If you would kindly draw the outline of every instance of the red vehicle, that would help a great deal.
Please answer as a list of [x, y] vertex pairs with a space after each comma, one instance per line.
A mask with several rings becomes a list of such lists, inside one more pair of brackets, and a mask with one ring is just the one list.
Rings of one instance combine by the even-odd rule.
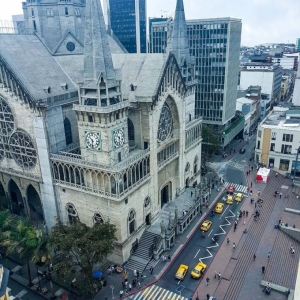
[[233, 194], [235, 190], [235, 187], [231, 185], [229, 186], [228, 186], [227, 190], [227, 194]]

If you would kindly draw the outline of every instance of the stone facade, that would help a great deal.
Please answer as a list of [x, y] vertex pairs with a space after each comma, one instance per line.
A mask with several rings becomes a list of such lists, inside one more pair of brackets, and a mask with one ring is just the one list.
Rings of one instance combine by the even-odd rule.
[[[146, 226], [151, 224], [158, 216], [163, 206], [182, 193], [186, 187], [195, 185], [200, 182], [201, 166], [201, 142], [202, 118], [195, 118], [195, 98], [194, 59], [185, 51], [180, 51], [180, 45], [186, 45], [185, 41], [176, 40], [177, 53], [161, 54], [125, 54], [118, 50], [112, 55], [113, 46], [107, 34], [99, 1], [90, 0], [84, 5], [86, 16], [84, 54], [68, 55], [59, 51], [50, 53], [45, 47], [43, 40], [37, 35], [19, 36], [0, 35], [0, 137], [2, 144], [0, 151], [0, 180], [6, 193], [11, 199], [10, 203], [13, 213], [30, 216], [39, 226], [44, 220], [49, 230], [54, 224], [57, 217], [68, 224], [77, 218], [91, 226], [96, 222], [109, 221], [117, 226], [117, 241], [112, 259], [120, 264], [130, 256], [133, 246], [143, 233]], [[177, 22], [182, 23], [184, 19], [183, 3], [179, 0], [178, 11]], [[179, 24], [177, 28], [186, 29]]]

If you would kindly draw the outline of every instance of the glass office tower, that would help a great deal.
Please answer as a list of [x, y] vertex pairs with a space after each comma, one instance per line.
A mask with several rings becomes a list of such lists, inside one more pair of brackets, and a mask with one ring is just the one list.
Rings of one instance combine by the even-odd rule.
[[146, 37], [146, 0], [106, 0], [109, 1], [110, 22], [111, 28], [114, 34], [120, 41], [129, 53], [146, 53], [147, 46]]
[[[197, 82], [195, 114], [203, 117], [203, 122], [207, 124], [215, 125], [220, 128], [225, 125], [235, 116], [239, 66], [239, 59], [241, 36], [241, 20], [230, 18], [219, 18], [215, 19], [188, 20], [187, 25], [190, 53], [196, 58], [196, 76]], [[152, 53], [164, 52], [171, 35], [172, 27], [172, 20], [161, 19], [150, 23], [149, 35], [150, 37], [150, 49]]]

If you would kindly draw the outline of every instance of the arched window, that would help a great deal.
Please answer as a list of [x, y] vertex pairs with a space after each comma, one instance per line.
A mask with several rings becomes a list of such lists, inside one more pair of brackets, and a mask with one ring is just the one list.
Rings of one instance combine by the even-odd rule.
[[144, 203], [144, 207], [146, 208], [150, 206], [151, 202], [150, 198], [148, 195], [145, 199]]
[[96, 212], [93, 217], [94, 224], [97, 223], [102, 224], [104, 223], [104, 219], [100, 213], [98, 212]]
[[194, 174], [196, 174], [198, 167], [198, 156], [196, 156], [194, 160]]
[[73, 140], [72, 142], [72, 132], [70, 120], [67, 118], [65, 118], [64, 121], [64, 127], [65, 133], [66, 145], [72, 144]]
[[70, 224], [77, 222], [75, 221], [79, 219], [77, 210], [76, 210], [75, 206], [71, 203], [67, 203], [66, 206], [66, 208], [68, 216], [68, 220]]
[[188, 172], [190, 169], [190, 164], [188, 161], [185, 168], [185, 172]]
[[132, 209], [129, 214], [128, 220], [129, 232], [130, 236], [135, 230], [135, 211]]
[[133, 121], [132, 123], [131, 119], [128, 118], [127, 120], [128, 126], [128, 139], [131, 146], [133, 146], [135, 143], [135, 131]]

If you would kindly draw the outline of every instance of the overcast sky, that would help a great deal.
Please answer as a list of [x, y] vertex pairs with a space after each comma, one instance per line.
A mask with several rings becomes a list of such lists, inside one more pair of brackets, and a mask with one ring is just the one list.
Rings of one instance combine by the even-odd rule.
[[[184, 0], [186, 16], [186, 19], [210, 18], [221, 17], [233, 17], [242, 19], [243, 26], [242, 37], [242, 44], [251, 46], [262, 43], [282, 42], [285, 43], [296, 43], [296, 39], [300, 37], [300, 0], [208, 0]], [[176, 0], [147, 0], [148, 11], [147, 13], [148, 17], [158, 17], [162, 15], [170, 15], [174, 14], [176, 4]], [[22, 0], [0, 0], [0, 20], [10, 20], [12, 14], [22, 14]]]

